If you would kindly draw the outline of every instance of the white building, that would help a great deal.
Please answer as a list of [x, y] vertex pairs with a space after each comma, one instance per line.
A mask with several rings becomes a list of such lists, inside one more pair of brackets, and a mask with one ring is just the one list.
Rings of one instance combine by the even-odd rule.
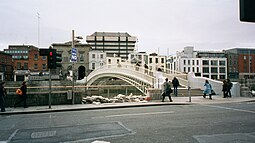
[[102, 66], [106, 65], [107, 58], [106, 57], [106, 52], [99, 51], [93, 50], [89, 52], [89, 70], [93, 70]]
[[191, 72], [195, 73], [196, 76], [207, 77], [213, 79], [226, 79], [227, 77], [227, 60], [226, 56], [224, 52], [214, 51], [205, 51], [207, 52], [201, 51], [194, 51], [194, 47], [185, 47], [183, 51], [179, 52], [174, 56], [170, 56], [167, 61], [168, 67], [170, 70], [174, 70], [180, 72], [186, 73]]
[[131, 53], [128, 58], [128, 62], [133, 63], [131, 64], [136, 64], [136, 65], [145, 67], [149, 69], [150, 70], [165, 71], [166, 69], [166, 56], [159, 55], [155, 53], [149, 54], [149, 55], [145, 52], [139, 52], [137, 53]]
[[165, 71], [166, 71], [166, 56], [159, 55], [155, 53], [153, 53], [149, 55], [148, 58], [148, 66], [150, 70]]

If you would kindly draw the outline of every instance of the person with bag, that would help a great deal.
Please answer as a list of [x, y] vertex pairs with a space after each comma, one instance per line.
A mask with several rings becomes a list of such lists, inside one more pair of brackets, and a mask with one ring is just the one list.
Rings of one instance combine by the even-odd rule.
[[230, 97], [231, 99], [231, 89], [233, 85], [230, 80], [231, 79], [227, 79], [227, 83], [226, 81], [227, 86], [226, 97]]
[[163, 96], [162, 101], [163, 103], [166, 95], [167, 96], [168, 96], [171, 103], [172, 101], [171, 96], [170, 95], [172, 91], [170, 84], [168, 81], [168, 78], [166, 78], [164, 83], [163, 86], [164, 90], [162, 96]]
[[227, 84], [226, 80], [223, 81], [222, 90], [223, 94], [223, 98], [226, 98], [227, 96]]
[[20, 101], [16, 102], [15, 101], [14, 108], [18, 106], [17, 105], [21, 103], [22, 102], [24, 102], [24, 108], [25, 108], [29, 107], [27, 105], [26, 99], [27, 101], [27, 86], [25, 80], [22, 84], [21, 88], [20, 86], [21, 93], [22, 94], [17, 96], [19, 96], [19, 100]]
[[204, 88], [205, 86], [205, 88], [203, 92], [203, 97], [206, 98], [206, 95], [209, 95], [209, 99], [212, 100], [212, 99], [211, 95], [212, 97], [211, 90], [212, 92], [212, 87], [208, 80], [205, 80]]
[[175, 77], [174, 77], [172, 81], [173, 86], [174, 90], [174, 95], [177, 96], [178, 94], [178, 89], [177, 89], [180, 84], [179, 83], [178, 79]]
[[5, 112], [5, 99], [4, 99], [6, 95], [6, 91], [4, 87], [5, 83], [6, 82], [1, 82], [0, 87], [0, 102], [1, 112]]

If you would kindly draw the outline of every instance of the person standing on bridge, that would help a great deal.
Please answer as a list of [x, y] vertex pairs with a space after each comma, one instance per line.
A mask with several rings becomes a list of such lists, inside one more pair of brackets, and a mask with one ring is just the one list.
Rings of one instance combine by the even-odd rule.
[[164, 84], [163, 85], [164, 91], [162, 95], [163, 96], [162, 101], [163, 103], [166, 95], [167, 97], [168, 95], [170, 102], [172, 102], [171, 95], [169, 95], [173, 92], [172, 91], [170, 84], [168, 80], [168, 78], [166, 78]]
[[174, 95], [177, 96], [178, 94], [178, 89], [177, 89], [179, 85], [179, 82], [177, 78], [175, 76], [172, 81], [173, 86], [174, 90]]
[[212, 87], [208, 80], [205, 80], [205, 85], [204, 83], [205, 88], [203, 92], [203, 97], [206, 98], [206, 95], [209, 95], [209, 99], [212, 100], [212, 96], [211, 98], [212, 94], [211, 93]]

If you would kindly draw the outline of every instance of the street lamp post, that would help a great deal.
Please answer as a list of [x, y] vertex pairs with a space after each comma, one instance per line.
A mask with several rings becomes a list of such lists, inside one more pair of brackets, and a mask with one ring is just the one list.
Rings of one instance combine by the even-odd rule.
[[[72, 104], [74, 104], [74, 62], [72, 59]], [[72, 30], [72, 47], [70, 48], [74, 48], [75, 47], [74, 44], [74, 30]]]
[[[71, 50], [72, 52], [72, 56], [71, 60], [72, 64], [72, 104], [74, 104], [74, 94], [75, 96], [74, 91], [74, 79], [75, 81], [74, 76], [75, 69], [74, 66], [74, 62], [78, 61], [77, 60], [77, 54], [76, 52], [74, 57], [76, 58], [73, 58], [73, 51]], [[72, 42], [71, 49], [74, 49], [75, 49], [75, 44], [74, 41], [75, 43], [75, 38], [79, 39], [84, 39], [80, 36], [77, 36], [75, 37], [74, 30], [72, 30]]]

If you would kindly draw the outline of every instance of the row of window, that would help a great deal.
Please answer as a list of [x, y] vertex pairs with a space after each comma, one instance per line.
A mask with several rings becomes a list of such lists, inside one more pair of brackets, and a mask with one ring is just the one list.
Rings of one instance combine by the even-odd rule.
[[[155, 58], [155, 63], [159, 63], [159, 59], [160, 59], [162, 64], [165, 63], [165, 59], [163, 58]], [[153, 63], [153, 58], [149, 58], [149, 63]]]
[[[213, 73], [218, 73], [218, 68], [216, 67], [211, 67], [211, 69], [209, 72], [209, 67], [203, 67], [203, 73], [210, 73], [208, 72]], [[186, 72], [190, 72], [199, 73], [200, 71], [199, 72], [199, 67], [196, 68], [196, 72], [195, 69], [195, 67], [190, 68], [192, 67], [183, 67], [183, 71]], [[226, 71], [225, 67], [219, 67], [219, 73], [225, 73]]]
[[28, 56], [12, 56], [13, 59], [28, 59]]
[[[96, 59], [96, 54], [92, 54], [92, 59]], [[100, 54], [100, 59], [103, 59], [104, 57], [104, 55], [102, 54]]]
[[22, 51], [18, 50], [18, 51], [11, 50], [7, 50], [3, 52], [8, 53], [12, 53], [10, 54], [17, 53], [28, 53], [28, 51]]
[[[209, 65], [210, 62], [210, 65], [213, 65], [218, 66], [216, 65], [225, 66], [226, 64], [226, 62], [221, 60], [220, 61], [216, 60], [211, 60], [211, 62], [208, 61], [210, 60], [203, 60], [202, 63], [202, 65]], [[194, 64], [195, 66], [195, 60], [183, 60], [183, 64], [186, 65], [191, 65], [191, 61], [193, 66]], [[196, 65], [199, 65], [199, 60], [196, 60]]]
[[[27, 70], [28, 68], [28, 63], [24, 63], [23, 68], [22, 65], [19, 61], [17, 64], [17, 68], [18, 70], [21, 69]], [[42, 69], [45, 70], [46, 70], [47, 66], [46, 68], [46, 64], [42, 64]], [[38, 64], [34, 64], [34, 69], [38, 69]]]

